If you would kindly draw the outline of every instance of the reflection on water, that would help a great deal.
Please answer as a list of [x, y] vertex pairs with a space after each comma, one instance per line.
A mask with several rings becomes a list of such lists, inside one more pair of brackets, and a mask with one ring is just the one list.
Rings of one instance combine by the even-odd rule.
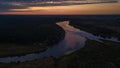
[[86, 38], [81, 36], [76, 33], [77, 32], [81, 31], [69, 25], [69, 21], [63, 21], [65, 22], [60, 22], [56, 24], [58, 25], [64, 29], [65, 31], [65, 36], [64, 40], [63, 40], [58, 44], [54, 45], [53, 47], [49, 47], [48, 50], [47, 50], [44, 52], [30, 54], [26, 54], [28, 55], [17, 57], [19, 56], [11, 57], [0, 58], [0, 62], [7, 63], [12, 62], [16, 62], [21, 61], [19, 62], [30, 61], [36, 59], [38, 59], [44, 57], [52, 56], [55, 57], [59, 57], [66, 54], [69, 54], [81, 48], [85, 45]]
[[69, 21], [65, 21], [56, 23], [58, 25], [63, 28], [66, 32], [68, 31], [79, 32], [80, 30], [69, 25]]
[[64, 38], [65, 44], [63, 50], [64, 48], [63, 52], [64, 50], [64, 54], [68, 54], [83, 47], [85, 44], [86, 38], [85, 38], [81, 36], [76, 34], [75, 32], [79, 32], [80, 30], [73, 27], [69, 25], [69, 21], [63, 21], [65, 22], [61, 22], [55, 23], [64, 29], [65, 31], [65, 40]]
[[[85, 39], [89, 39], [93, 40], [100, 41], [99, 39], [101, 38], [97, 36], [94, 36], [93, 34], [83, 31], [71, 26], [70, 24], [69, 26], [69, 21], [63, 21], [65, 22], [60, 22], [56, 24], [63, 28], [66, 32], [66, 34], [69, 33], [67, 34], [73, 35], [74, 35], [75, 38], [74, 39], [76, 39], [75, 35], [76, 36], [80, 36], [77, 38], [81, 39], [79, 38], [82, 37]], [[70, 35], [69, 37], [71, 37]], [[69, 41], [71, 41], [70, 39]], [[71, 34], [71, 33], [72, 33], [73, 34]], [[67, 35], [67, 36], [68, 36], [69, 35]], [[75, 40], [75, 41], [76, 41], [77, 40]], [[85, 43], [85, 42], [84, 41], [84, 43]]]
[[[58, 25], [64, 29], [65, 31], [65, 36], [64, 40], [63, 40], [59, 43], [53, 46], [54, 47], [49, 47], [48, 50], [47, 50], [44, 52], [37, 53], [27, 54], [28, 55], [17, 57], [19, 56], [11, 57], [0, 58], [0, 62], [5, 63], [14, 62], [16, 62], [21, 61], [19, 62], [29, 61], [42, 58], [45, 57], [53, 56], [54, 57], [58, 57], [69, 54], [75, 51], [80, 49], [80, 48], [84, 47], [85, 43], [86, 40], [89, 39], [99, 41], [101, 42], [100, 38], [101, 39], [105, 39], [99, 36], [94, 36], [93, 34], [80, 30], [69, 25], [69, 21], [64, 21], [62, 22], [58, 22], [57, 25]], [[114, 40], [112, 41], [117, 41], [115, 40], [117, 39], [113, 38]], [[109, 40], [113, 40], [111, 39], [106, 39]]]

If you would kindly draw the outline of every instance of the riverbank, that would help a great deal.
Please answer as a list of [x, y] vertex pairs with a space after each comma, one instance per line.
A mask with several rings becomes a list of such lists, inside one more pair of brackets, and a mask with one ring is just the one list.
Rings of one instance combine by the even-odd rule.
[[[18, 56], [3, 58], [0, 59], [1, 63], [0, 64], [0, 68], [119, 68], [120, 66], [120, 62], [119, 64], [120, 58], [120, 54], [119, 56], [120, 48], [120, 43], [106, 40], [100, 38], [100, 39], [93, 35], [94, 33], [93, 31], [96, 30], [94, 31], [98, 31], [96, 27], [100, 27], [100, 33], [105, 37], [112, 37], [115, 33], [115, 37], [117, 37], [119, 32], [119, 29], [115, 31], [115, 30], [109, 31], [109, 30], [105, 28], [105, 29], [101, 26], [106, 23], [101, 23], [102, 25], [97, 25], [101, 22], [97, 23], [92, 21], [87, 20], [85, 21], [80, 20], [80, 18], [78, 22], [76, 21], [79, 19], [75, 20], [71, 21], [72, 20], [71, 18], [69, 24], [69, 21], [65, 21], [66, 23], [62, 25], [62, 21], [60, 25], [64, 27], [62, 28], [66, 30], [66, 34], [64, 39], [62, 42], [62, 44], [57, 44], [59, 46], [52, 47], [49, 45], [47, 45], [48, 43], [51, 44], [57, 40], [51, 41], [54, 39], [52, 38], [56, 39], [56, 36], [59, 37], [59, 31], [57, 32], [58, 34], [57, 34], [54, 36], [54, 33], [49, 30], [53, 29], [55, 29], [51, 27], [47, 29], [43, 29], [49, 26], [53, 26], [55, 25], [50, 25], [46, 23], [47, 24], [42, 23], [42, 25], [39, 25], [39, 23], [33, 25], [38, 26], [36, 25], [40, 26], [40, 29], [37, 29], [43, 31], [41, 32], [43, 36], [41, 37], [43, 41], [44, 45], [46, 45], [45, 48], [49, 46], [50, 48], [45, 52], [41, 52], [37, 54], [32, 52], [33, 53], [25, 56], [16, 57]], [[77, 27], [76, 22], [77, 22], [78, 26], [82, 26], [82, 27], [80, 30], [69, 25], [70, 24], [74, 24], [74, 22]], [[118, 21], [117, 24], [112, 25], [113, 23], [111, 25], [111, 26], [115, 26], [114, 27], [118, 25], [118, 29], [119, 28]], [[80, 46], [81, 46], [80, 42], [83, 42], [82, 47], [77, 47]], [[43, 45], [38, 43], [33, 45]], [[45, 39], [50, 39], [48, 40], [44, 42]], [[91, 32], [91, 33], [88, 33], [90, 30]], [[57, 56], [59, 57], [55, 58], [57, 54]], [[107, 26], [108, 22], [107, 23], [105, 26]], [[36, 34], [35, 36], [32, 37], [36, 37]], [[60, 37], [61, 38], [64, 38], [62, 37], [64, 36]], [[38, 33], [37, 37], [39, 35]], [[83, 24], [86, 23], [88, 24]], [[85, 31], [84, 30], [83, 27], [84, 29], [85, 28]], [[40, 47], [43, 48], [45, 47]], [[95, 18], [94, 20], [96, 20]], [[48, 19], [47, 21], [49, 21]], [[102, 20], [100, 21], [102, 22]], [[82, 25], [81, 23], [82, 21]], [[96, 23], [96, 25], [94, 24]], [[37, 28], [36, 26], [35, 28]], [[83, 31], [81, 30], [83, 29]], [[56, 33], [56, 31], [54, 32]], [[57, 38], [58, 40], [59, 38]], [[36, 38], [35, 40], [37, 40]], [[58, 42], [59, 43], [59, 42], [57, 39]], [[20, 48], [19, 46], [18, 48]], [[102, 27], [102, 30], [101, 28]], [[47, 32], [44, 32], [45, 31]], [[49, 34], [51, 35], [48, 35]]]
[[62, 64], [58, 65], [63, 67], [61, 68], [67, 68], [71, 67], [78, 68], [119, 68], [120, 66], [119, 60], [120, 56], [119, 54], [120, 50], [120, 43], [118, 43], [110, 41], [104, 41], [103, 43], [95, 41], [89, 40], [86, 42], [86, 46], [80, 50], [75, 52], [75, 53], [70, 54], [72, 55], [65, 56], [60, 59], [59, 63], [64, 63]]
[[106, 19], [102, 18], [104, 19], [98, 19], [100, 18], [96, 19], [92, 18], [94, 19], [84, 19], [86, 20], [82, 19], [81, 20], [75, 19], [71, 19], [70, 21], [70, 25], [82, 30], [93, 34], [97, 36], [100, 36], [106, 38], [106, 37], [109, 38], [114, 37], [120, 39], [120, 29], [119, 31], [120, 27], [119, 28], [120, 24], [119, 19], [108, 19], [104, 18]]
[[[65, 35], [65, 31], [62, 28], [55, 24], [40, 24], [36, 26], [34, 27], [36, 28], [28, 27], [27, 26], [26, 24], [27, 29], [26, 27], [26, 29], [24, 29], [20, 27], [19, 30], [20, 28], [21, 32], [22, 30], [27, 30], [30, 32], [26, 32], [21, 35], [21, 34], [22, 32], [20, 34], [20, 35], [18, 34], [19, 32], [18, 30], [18, 33], [16, 31], [16, 34], [18, 35], [15, 35], [13, 36], [14, 40], [11, 38], [7, 37], [11, 40], [12, 39], [12, 42], [9, 42], [7, 38], [3, 40], [5, 41], [3, 42], [1, 42], [0, 45], [0, 57], [15, 56], [19, 56], [28, 54], [32, 53], [36, 53], [44, 51], [48, 49], [48, 47], [52, 46], [58, 43], [62, 40], [63, 40]], [[32, 33], [34, 32], [29, 29], [33, 29], [35, 34], [34, 34]], [[2, 36], [5, 37], [8, 35], [6, 35]], [[0, 38], [1, 40], [3, 39], [1, 38]], [[25, 26], [24, 24], [23, 26]], [[0, 35], [1, 36], [3, 35]], [[21, 40], [18, 40], [19, 39]], [[25, 42], [22, 42], [23, 41]]]
[[82, 48], [82, 49], [75, 52], [71, 54], [63, 56], [63, 57], [57, 59], [53, 57], [50, 57], [31, 61], [28, 61], [20, 63], [21, 62], [14, 63], [0, 64], [0, 67], [3, 68], [22, 68], [20, 67], [25, 68], [71, 68], [69, 67], [76, 68], [119, 68], [120, 66], [120, 62], [119, 64], [120, 58], [120, 54], [119, 56], [120, 48], [119, 44], [120, 44], [120, 43], [113, 42], [111, 41], [104, 41], [103, 43], [91, 40], [87, 40], [86, 42], [86, 46]]

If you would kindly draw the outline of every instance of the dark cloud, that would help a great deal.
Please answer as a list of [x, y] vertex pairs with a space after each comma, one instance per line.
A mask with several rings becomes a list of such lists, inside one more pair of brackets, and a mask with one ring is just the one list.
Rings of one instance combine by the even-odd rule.
[[2, 12], [6, 11], [10, 11], [10, 9], [21, 9], [26, 8], [32, 6], [59, 6], [63, 5], [61, 6], [66, 5], [70, 5], [83, 4], [92, 3], [96, 3], [96, 2], [97, 1], [97, 3], [105, 2], [117, 2], [117, 0], [5, 0], [0, 0], [0, 11]]

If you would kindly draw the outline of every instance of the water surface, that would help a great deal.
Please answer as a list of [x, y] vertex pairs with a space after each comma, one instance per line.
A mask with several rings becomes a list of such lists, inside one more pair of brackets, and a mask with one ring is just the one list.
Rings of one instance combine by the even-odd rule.
[[92, 34], [78, 29], [69, 25], [69, 21], [64, 21], [62, 22], [57, 22], [56, 24], [63, 28], [65, 32], [65, 36], [64, 40], [60, 41], [58, 44], [54, 45], [53, 46], [48, 48], [46, 51], [38, 53], [26, 54], [25, 56], [21, 56], [7, 57], [0, 58], [0, 62], [5, 63], [14, 62], [18, 62], [18, 61], [20, 62], [29, 61], [42, 58], [45, 57], [47, 57], [52, 56], [57, 58], [61, 56], [70, 54], [71, 53], [84, 47], [85, 45], [85, 43], [87, 39], [99, 41], [97, 42], [103, 42], [99, 39], [102, 39], [114, 41], [119, 42], [117, 39], [118, 38], [103, 38], [99, 36], [95, 36]]

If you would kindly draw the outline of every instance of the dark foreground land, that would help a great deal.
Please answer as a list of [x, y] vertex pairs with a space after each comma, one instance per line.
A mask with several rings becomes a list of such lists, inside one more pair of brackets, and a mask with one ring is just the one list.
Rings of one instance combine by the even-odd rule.
[[[6, 16], [2, 15], [4, 16], [0, 16], [0, 57], [14, 56], [18, 55], [18, 56], [27, 54], [32, 53], [40, 52], [44, 51], [50, 46], [52, 46], [58, 43], [62, 40], [64, 39], [65, 32], [64, 31], [62, 28], [55, 24], [56, 21], [52, 21], [47, 18], [48, 19], [42, 18], [39, 19], [38, 17], [35, 17], [34, 19], [34, 16], [29, 18], [29, 16]], [[37, 20], [36, 18], [37, 18], [38, 18]]]
[[37, 60], [20, 63], [18, 62], [19, 63], [14, 63], [0, 64], [0, 68], [119, 68], [120, 66], [120, 53], [119, 55], [120, 49], [120, 43], [117, 43], [109, 41], [104, 41], [104, 43], [97, 42], [95, 41], [89, 40], [86, 42], [86, 46], [80, 50], [77, 51], [69, 55], [67, 55], [57, 59], [53, 57], [49, 57]]
[[[23, 63], [18, 62], [14, 63], [15, 62], [7, 63], [2, 63], [0, 64], [0, 68], [120, 68], [120, 43], [116, 42], [109, 41], [105, 40], [102, 41], [104, 42], [98, 42], [93, 40], [89, 40], [89, 38], [86, 42], [85, 47], [82, 48], [82, 49], [75, 52], [71, 54], [63, 56], [59, 58], [52, 57], [44, 57], [46, 58], [31, 61], [21, 62]], [[82, 30], [92, 33], [95, 35], [99, 35], [103, 37], [115, 37], [120, 38], [120, 16], [118, 15], [112, 15], [108, 16], [102, 15], [100, 16], [53, 16], [51, 20], [58, 20], [56, 21], [63, 20], [68, 20], [70, 21], [70, 25], [75, 26], [73, 27], [80, 28]], [[62, 37], [63, 39], [63, 35], [61, 35]], [[50, 17], [48, 16], [47, 16], [48, 18]]]

